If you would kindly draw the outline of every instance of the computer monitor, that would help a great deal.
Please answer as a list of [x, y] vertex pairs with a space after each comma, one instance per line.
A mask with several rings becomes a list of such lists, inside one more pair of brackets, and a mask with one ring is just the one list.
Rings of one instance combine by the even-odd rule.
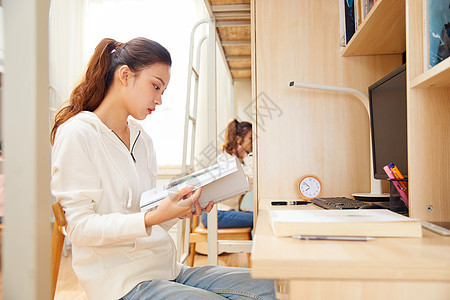
[[368, 89], [370, 114], [374, 178], [387, 180], [387, 176], [383, 169], [384, 166], [390, 163], [394, 163], [406, 179], [408, 173], [407, 154], [407, 130], [406, 87], [406, 65], [402, 65], [401, 67], [395, 70], [373, 84]]

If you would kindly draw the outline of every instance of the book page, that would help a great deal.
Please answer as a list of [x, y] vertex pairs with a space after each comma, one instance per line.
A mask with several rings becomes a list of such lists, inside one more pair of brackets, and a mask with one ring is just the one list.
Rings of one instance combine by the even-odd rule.
[[[209, 186], [213, 183], [220, 181], [220, 183], [210, 186], [212, 188], [204, 189], [201, 198], [202, 202], [200, 203], [206, 206], [209, 201], [214, 201], [215, 203], [224, 199], [249, 190], [248, 182], [240, 164], [235, 157], [231, 159], [218, 163], [204, 169], [195, 172], [177, 179], [165, 185], [157, 187], [142, 194], [140, 206], [142, 210], [148, 210], [159, 205], [160, 202], [170, 194], [178, 192], [179, 190], [188, 185], [194, 186], [194, 190], [202, 187]], [[204, 194], [208, 194], [208, 190], [211, 193], [207, 200]], [[225, 184], [226, 193], [220, 188]], [[228, 177], [236, 172], [237, 176]], [[221, 180], [227, 178], [227, 180], [223, 182]], [[241, 187], [244, 183], [245, 188]]]

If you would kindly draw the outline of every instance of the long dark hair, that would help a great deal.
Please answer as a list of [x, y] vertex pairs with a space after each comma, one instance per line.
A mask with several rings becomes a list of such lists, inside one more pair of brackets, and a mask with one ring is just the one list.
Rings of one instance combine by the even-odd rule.
[[227, 152], [228, 154], [235, 155], [235, 151], [233, 151], [237, 149], [237, 138], [238, 136], [244, 139], [248, 132], [252, 130], [252, 123], [244, 121], [240, 122], [235, 118], [228, 123], [225, 134], [225, 140], [222, 144], [222, 152]]
[[72, 92], [70, 97], [65, 106], [60, 109], [56, 115], [51, 133], [51, 142], [53, 144], [58, 127], [69, 119], [82, 111], [94, 111], [101, 103], [113, 81], [115, 72], [117, 68], [123, 65], [127, 65], [133, 72], [137, 73], [146, 67], [159, 62], [171, 66], [172, 63], [170, 53], [162, 46], [156, 42], [142, 37], [138, 37], [125, 43], [121, 43], [109, 38], [102, 39], [95, 49], [94, 53], [89, 62], [84, 78]]

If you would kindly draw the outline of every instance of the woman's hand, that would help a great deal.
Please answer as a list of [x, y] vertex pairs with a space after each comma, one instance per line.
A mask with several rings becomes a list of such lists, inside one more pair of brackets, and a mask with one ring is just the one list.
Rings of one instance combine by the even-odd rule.
[[[193, 191], [193, 186], [186, 186], [177, 192], [170, 195], [163, 200], [157, 208], [156, 210], [148, 211], [145, 215], [145, 225], [148, 227], [161, 223], [165, 221], [179, 217], [190, 217], [193, 215], [200, 215], [204, 211], [210, 211], [213, 205], [211, 201], [205, 209], [201, 209], [198, 200], [202, 192], [202, 188]], [[196, 211], [192, 212], [192, 207], [194, 205]]]
[[209, 213], [211, 210], [214, 204], [213, 200], [212, 202], [211, 200], [206, 207], [202, 209], [197, 199], [194, 203], [195, 210], [193, 212], [191, 211], [185, 215], [179, 216], [180, 219], [189, 218], [193, 218], [191, 217], [195, 215], [199, 216], [204, 212], [205, 212]]

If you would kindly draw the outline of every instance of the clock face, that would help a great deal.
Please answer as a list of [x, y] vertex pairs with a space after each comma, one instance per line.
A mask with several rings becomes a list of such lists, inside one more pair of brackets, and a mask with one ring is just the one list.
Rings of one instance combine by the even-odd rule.
[[317, 197], [321, 194], [322, 190], [322, 186], [320, 181], [317, 177], [310, 175], [306, 175], [308, 176], [304, 176], [299, 180], [298, 185], [298, 191], [299, 193], [302, 198], [311, 199]]

